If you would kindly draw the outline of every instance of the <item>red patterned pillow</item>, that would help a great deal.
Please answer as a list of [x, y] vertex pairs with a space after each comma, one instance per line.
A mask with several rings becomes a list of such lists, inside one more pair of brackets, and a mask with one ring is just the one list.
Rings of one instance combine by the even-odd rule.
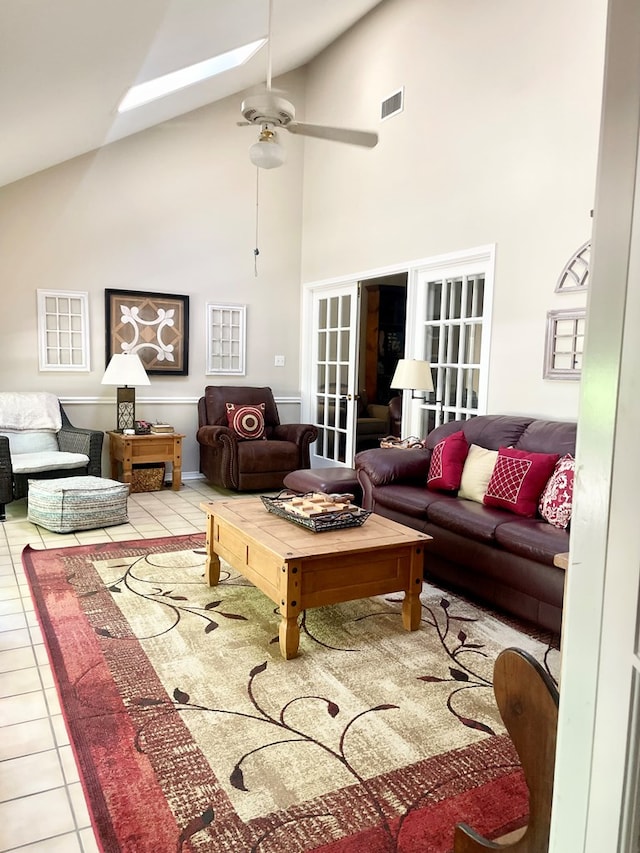
[[484, 504], [505, 509], [526, 517], [535, 517], [539, 498], [559, 458], [559, 454], [547, 454], [522, 451], [515, 448], [500, 447], [496, 463], [483, 500]]
[[238, 405], [227, 402], [226, 404], [228, 426], [235, 432], [239, 440], [245, 440], [266, 439], [264, 417], [265, 403], [261, 403], [254, 405]]
[[458, 431], [446, 437], [436, 444], [432, 452], [427, 480], [427, 488], [434, 490], [455, 491], [459, 489], [465, 460], [468, 452], [468, 444], [462, 431]]
[[574, 478], [575, 474], [575, 459], [568, 453], [559, 459], [555, 467], [552, 475], [548, 481], [539, 501], [538, 510], [541, 516], [548, 522], [554, 526], [562, 529], [566, 529], [571, 519]]

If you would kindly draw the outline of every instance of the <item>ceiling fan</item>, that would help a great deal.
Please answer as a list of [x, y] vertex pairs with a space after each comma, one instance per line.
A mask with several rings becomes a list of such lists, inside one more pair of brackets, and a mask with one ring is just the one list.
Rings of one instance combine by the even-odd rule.
[[259, 140], [250, 147], [250, 159], [256, 166], [267, 169], [279, 166], [284, 162], [284, 150], [277, 140], [276, 129], [284, 129], [293, 134], [335, 141], [370, 148], [374, 148], [378, 141], [378, 134], [370, 131], [310, 124], [295, 121], [295, 107], [279, 91], [272, 89], [271, 82], [272, 69], [271, 56], [271, 37], [273, 0], [269, 0], [267, 49], [267, 67], [266, 88], [264, 92], [249, 96], [242, 101], [241, 109], [245, 122], [237, 122], [241, 126], [253, 124], [261, 126]]

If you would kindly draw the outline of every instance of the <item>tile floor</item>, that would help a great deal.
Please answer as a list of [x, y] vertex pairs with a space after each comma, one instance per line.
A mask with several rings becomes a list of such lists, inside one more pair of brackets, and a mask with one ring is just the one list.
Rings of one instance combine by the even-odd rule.
[[210, 487], [202, 479], [185, 482], [180, 491], [165, 490], [130, 495], [128, 507], [129, 524], [68, 534], [55, 534], [28, 522], [26, 499], [7, 505], [7, 520], [0, 525], [0, 853], [98, 853], [72, 751], [63, 721], [50, 666], [22, 567], [21, 552], [27, 543], [36, 548], [54, 548], [93, 543], [175, 535], [205, 531], [205, 515], [199, 508], [200, 501], [229, 496], [228, 492]]

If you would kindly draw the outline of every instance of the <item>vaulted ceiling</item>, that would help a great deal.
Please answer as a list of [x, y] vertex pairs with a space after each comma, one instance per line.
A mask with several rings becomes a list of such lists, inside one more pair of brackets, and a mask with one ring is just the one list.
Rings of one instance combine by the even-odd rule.
[[[2, 109], [0, 137], [0, 186], [264, 82], [266, 70], [266, 47], [243, 66], [121, 115], [116, 108], [131, 85], [165, 74], [268, 35], [268, 0], [1, 0], [0, 5], [0, 102]], [[273, 76], [281, 75], [307, 63], [381, 0], [273, 0], [272, 45]]]

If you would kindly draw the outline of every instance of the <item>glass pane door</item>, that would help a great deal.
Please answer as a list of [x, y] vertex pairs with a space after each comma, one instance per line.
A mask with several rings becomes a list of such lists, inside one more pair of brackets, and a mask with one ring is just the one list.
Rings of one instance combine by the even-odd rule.
[[318, 429], [318, 439], [312, 447], [312, 466], [351, 465], [353, 460], [356, 413], [356, 399], [355, 390], [357, 370], [358, 301], [356, 284], [321, 290], [313, 295], [314, 332], [310, 344], [312, 351], [312, 420]]

